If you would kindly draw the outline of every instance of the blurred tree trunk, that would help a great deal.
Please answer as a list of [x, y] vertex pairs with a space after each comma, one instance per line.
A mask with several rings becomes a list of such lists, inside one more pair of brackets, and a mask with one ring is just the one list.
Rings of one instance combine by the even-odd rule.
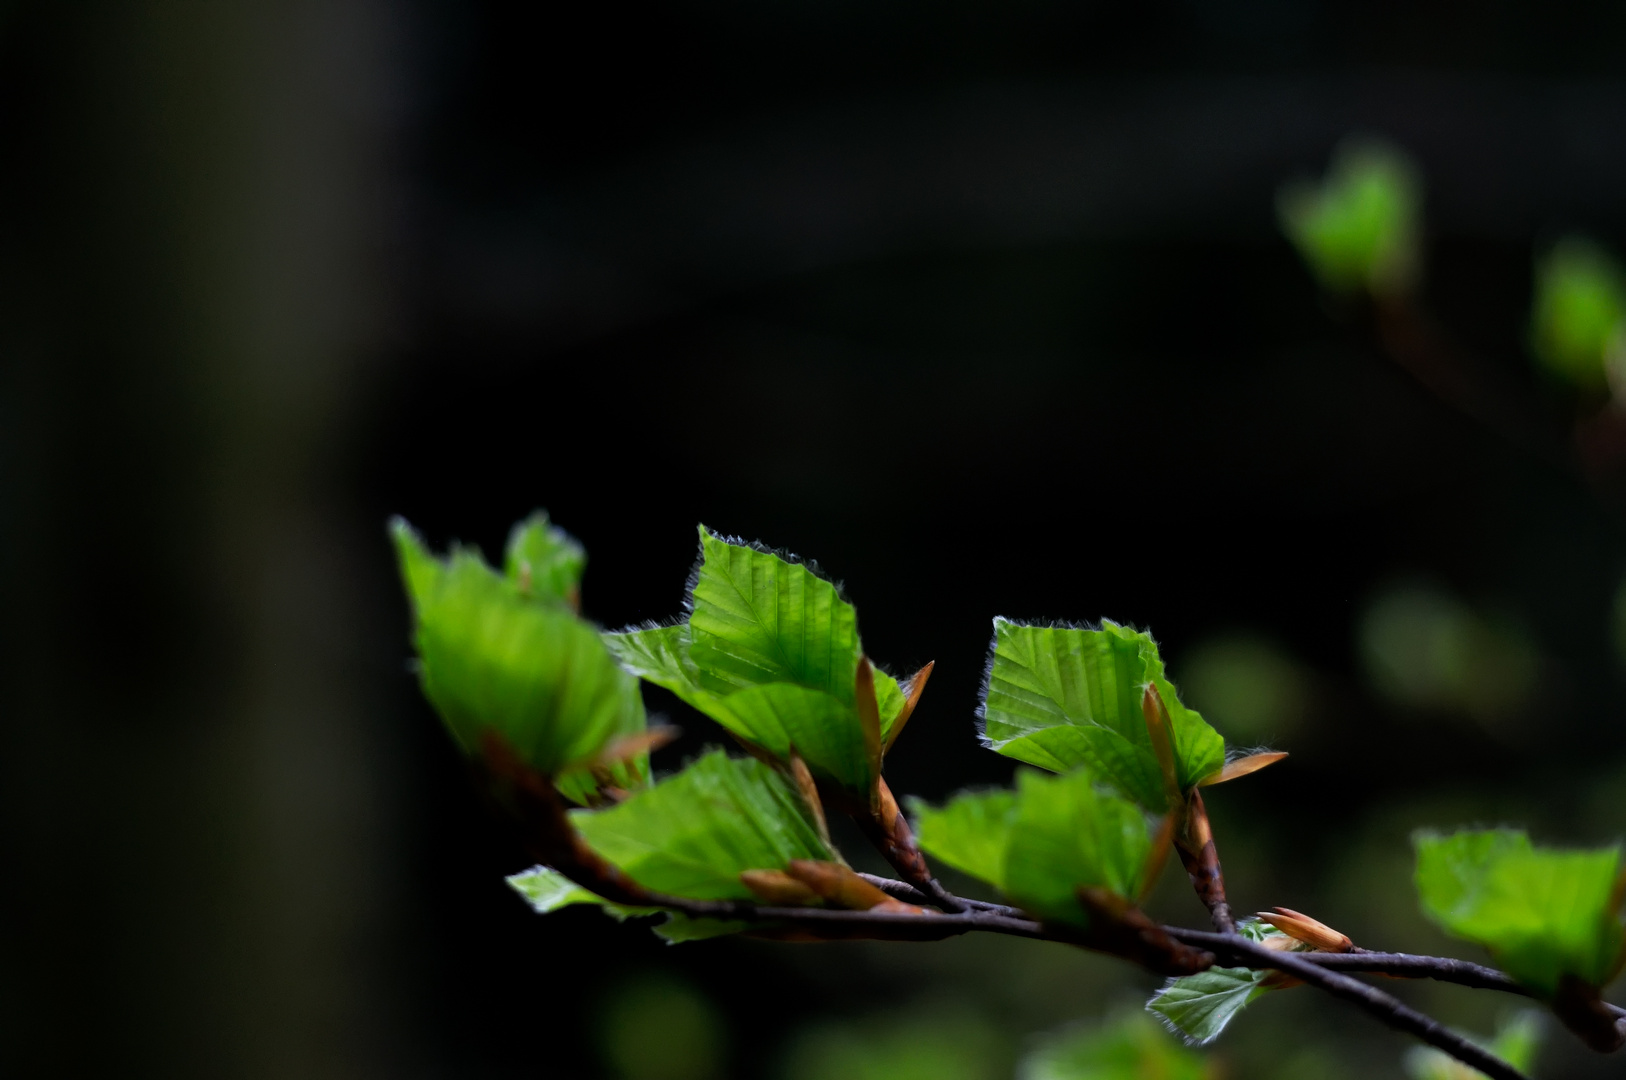
[[337, 1077], [396, 1071], [404, 1046], [379, 960], [391, 863], [382, 815], [390, 786], [368, 707], [377, 670], [355, 643], [369, 638], [359, 568], [381, 552], [360, 548], [344, 507], [346, 437], [366, 371], [359, 362], [386, 317], [377, 271], [389, 118], [386, 15], [373, 0], [188, 3], [148, 2], [4, 7], [6, 188], [0, 334], [0, 557], [4, 570], [4, 712], [0, 751], [5, 936], [0, 1071], [12, 1076]]

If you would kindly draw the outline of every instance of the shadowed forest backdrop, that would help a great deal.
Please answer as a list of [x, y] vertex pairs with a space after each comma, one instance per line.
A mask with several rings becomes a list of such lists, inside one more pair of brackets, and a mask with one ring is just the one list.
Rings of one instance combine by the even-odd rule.
[[[816, 557], [860, 607], [866, 643], [902, 671], [935, 659], [931, 687], [888, 769], [893, 789], [932, 798], [1010, 777], [1011, 762], [978, 748], [971, 723], [993, 616], [1127, 621], [1154, 630], [1187, 697], [1236, 739], [1292, 751], [1289, 762], [1209, 798], [1239, 910], [1286, 903], [1374, 945], [1451, 951], [1411, 898], [1409, 829], [1517, 821], [1551, 842], [1606, 843], [1626, 831], [1626, 664], [1617, 614], [1626, 550], [1620, 505], [1440, 403], [1324, 298], [1275, 222], [1280, 183], [1319, 172], [1347, 133], [1380, 134], [1413, 156], [1426, 182], [1426, 297], [1440, 321], [1543, 410], [1563, 415], [1569, 391], [1534, 372], [1527, 347], [1533, 256], [1571, 230], [1626, 252], [1626, 11], [1610, 6], [1177, 0], [1152, 4], [791, 2], [552, 5], [406, 0], [0, 4], [0, 206], [0, 899], [0, 1071], [13, 1076], [805, 1078], [866, 1075], [842, 1055], [950, 1046], [936, 1080], [1000, 1078], [1034, 1034], [1138, 1005], [1150, 982], [1110, 960], [1009, 939], [801, 948], [738, 939], [673, 947], [586, 909], [535, 918], [502, 882], [530, 860], [482, 804], [408, 670], [407, 616], [383, 527], [389, 513], [496, 554], [510, 523], [541, 506], [590, 550], [583, 609], [607, 627], [677, 615], [699, 523]], [[1402, 1039], [1302, 993], [1262, 1003], [1217, 1048], [1235, 1077], [1399, 1077]], [[1489, 1032], [1499, 1003], [1447, 986], [1404, 987], [1448, 1021]], [[686, 730], [656, 763], [669, 769], [722, 734], [654, 690], [649, 703]], [[1555, 1042], [1537, 1074], [1601, 1077], [1612, 1063]], [[1201, 921], [1177, 887], [1161, 910]]]

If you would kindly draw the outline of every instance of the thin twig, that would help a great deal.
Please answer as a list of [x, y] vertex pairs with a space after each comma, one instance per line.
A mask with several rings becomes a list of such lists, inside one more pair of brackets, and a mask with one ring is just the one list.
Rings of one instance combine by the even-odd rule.
[[1187, 944], [1198, 945], [1220, 956], [1242, 961], [1245, 966], [1282, 971], [1360, 1007], [1385, 1024], [1415, 1036], [1495, 1080], [1530, 1080], [1525, 1074], [1430, 1017], [1415, 1010], [1380, 989], [1309, 960], [1306, 954], [1275, 951], [1241, 936], [1169, 927], [1166, 932]]

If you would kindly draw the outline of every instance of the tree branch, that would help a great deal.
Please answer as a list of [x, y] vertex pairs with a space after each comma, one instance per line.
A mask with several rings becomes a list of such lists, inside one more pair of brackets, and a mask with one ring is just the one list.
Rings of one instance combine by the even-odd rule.
[[1221, 958], [1229, 957], [1250, 968], [1268, 968], [1288, 974], [1352, 1003], [1389, 1026], [1415, 1036], [1495, 1080], [1530, 1080], [1525, 1074], [1426, 1015], [1415, 1010], [1382, 990], [1307, 959], [1310, 954], [1278, 952], [1239, 936], [1170, 927], [1167, 932], [1186, 943], [1205, 947]]

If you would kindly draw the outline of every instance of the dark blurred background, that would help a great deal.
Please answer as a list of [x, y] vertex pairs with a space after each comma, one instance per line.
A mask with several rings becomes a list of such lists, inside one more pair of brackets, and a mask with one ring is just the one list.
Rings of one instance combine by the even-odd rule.
[[[1456, 951], [1414, 911], [1407, 834], [1416, 825], [1521, 822], [1549, 842], [1606, 843], [1626, 829], [1626, 696], [1614, 598], [1626, 566], [1620, 503], [1461, 415], [1414, 382], [1315, 283], [1277, 229], [1272, 199], [1284, 179], [1319, 173], [1347, 133], [1383, 135], [1415, 157], [1427, 182], [1427, 300], [1441, 324], [1553, 418], [1582, 406], [1532, 372], [1525, 342], [1533, 255], [1565, 230], [1626, 245], [1626, 9], [1611, 4], [1187, 0], [1143, 4], [676, 0], [579, 5], [397, 0], [182, 2], [0, 4], [0, 656], [0, 1073], [21, 1077], [795, 1078], [860, 1075], [841, 1053], [902, 1038], [950, 1047], [967, 1080], [1002, 1077], [1036, 1034], [1138, 1005], [1153, 982], [1111, 961], [1014, 940], [806, 947], [731, 940], [672, 947], [585, 909], [536, 918], [502, 882], [528, 860], [482, 805], [408, 673], [407, 615], [382, 527], [388, 514], [496, 553], [511, 522], [541, 506], [590, 549], [584, 609], [606, 626], [677, 615], [699, 522], [816, 557], [858, 603], [868, 651], [901, 672], [935, 658], [931, 691], [888, 764], [893, 788], [935, 799], [1012, 771], [974, 741], [972, 721], [991, 617], [1113, 618], [1153, 629], [1185, 694], [1236, 742], [1292, 750], [1288, 763], [1210, 798], [1237, 905], [1308, 909], [1369, 945]], [[1302, 991], [1261, 1002], [1218, 1046], [1233, 1078], [1399, 1077], [1404, 1040]], [[1506, 1002], [1430, 984], [1401, 990], [1450, 1022], [1488, 1033]], [[656, 762], [669, 770], [721, 733], [668, 697], [650, 694], [687, 735]], [[1553, 1040], [1538, 1074], [1602, 1077], [1610, 1064]], [[1198, 923], [1202, 914], [1170, 875], [1159, 912]]]

